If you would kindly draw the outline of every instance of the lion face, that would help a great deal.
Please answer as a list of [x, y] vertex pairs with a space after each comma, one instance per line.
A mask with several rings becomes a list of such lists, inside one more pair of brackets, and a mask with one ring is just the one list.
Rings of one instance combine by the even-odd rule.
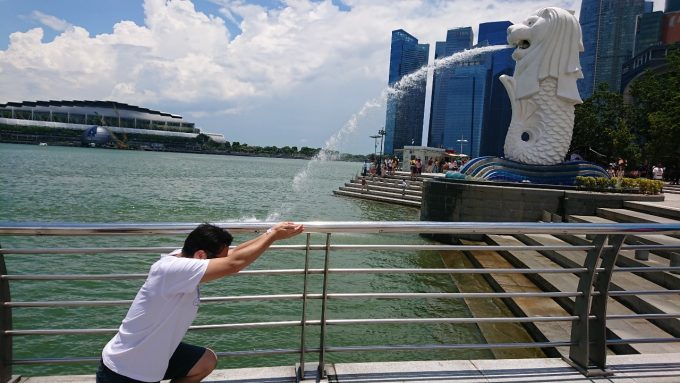
[[548, 21], [544, 18], [535, 14], [528, 17], [519, 24], [512, 25], [508, 29], [508, 43], [516, 48], [512, 55], [512, 56], [515, 61], [519, 61], [532, 52], [546, 36], [549, 25]]

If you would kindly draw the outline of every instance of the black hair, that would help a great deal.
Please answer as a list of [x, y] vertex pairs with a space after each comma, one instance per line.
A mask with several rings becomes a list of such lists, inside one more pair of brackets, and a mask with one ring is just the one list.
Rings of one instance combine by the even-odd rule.
[[230, 246], [232, 242], [233, 238], [231, 234], [219, 227], [206, 223], [200, 225], [187, 236], [182, 249], [182, 256], [192, 258], [195, 252], [201, 250], [206, 251], [208, 260], [214, 258], [223, 250], [225, 246]]

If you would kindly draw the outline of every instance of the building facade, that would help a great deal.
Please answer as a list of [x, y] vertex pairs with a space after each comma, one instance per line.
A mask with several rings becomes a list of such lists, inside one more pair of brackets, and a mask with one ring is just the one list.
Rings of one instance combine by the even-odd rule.
[[664, 13], [660, 11], [646, 13], [636, 16], [635, 42], [634, 51], [634, 55], [638, 55], [643, 51], [661, 42], [663, 37]]
[[[507, 92], [499, 79], [501, 75], [513, 75], [515, 63], [512, 57], [513, 48], [509, 48], [490, 53], [491, 58], [490, 69], [490, 82], [486, 100], [479, 155], [484, 156], [495, 156], [500, 157], [504, 156], [503, 147], [512, 115], [511, 103]], [[507, 29], [513, 24], [509, 21], [487, 22], [479, 25], [478, 45], [507, 45]]]
[[657, 73], [664, 73], [667, 69], [667, 57], [669, 49], [680, 49], [680, 8], [680, 0], [666, 0], [664, 13], [659, 11], [637, 16], [636, 35], [636, 54], [623, 64], [620, 90], [626, 100], [631, 102], [630, 89], [637, 79], [642, 76], [645, 72], [650, 71]]
[[[427, 147], [450, 149], [455, 140], [460, 138], [462, 132], [456, 131], [453, 125], [456, 119], [457, 90], [455, 86], [455, 71], [452, 65], [434, 70], [433, 78], [430, 115]], [[473, 41], [473, 32], [471, 27], [448, 29], [446, 42], [436, 42], [435, 60], [440, 60], [451, 55], [471, 48]]]
[[680, 11], [680, 0], [666, 0], [665, 7], [665, 12], [676, 12]]
[[39, 101], [9, 102], [5, 104], [0, 104], [0, 124], [19, 126], [33, 126], [80, 130], [84, 131], [94, 126], [102, 126], [115, 133], [126, 133], [194, 138], [201, 132], [192, 123], [186, 121], [180, 116], [116, 102], [110, 101]]
[[[436, 69], [433, 78], [433, 87], [428, 138], [428, 146], [450, 150], [475, 157], [482, 155], [491, 155], [500, 156], [511, 115], [510, 103], [504, 88], [498, 79], [501, 74], [512, 74], [514, 63], [511, 57], [512, 48], [490, 53], [481, 54], [462, 62], [456, 62], [444, 68]], [[438, 42], [435, 57], [439, 59], [472, 47], [474, 37], [471, 26], [448, 30], [446, 42]], [[477, 46], [500, 45], [507, 45], [507, 28], [513, 24], [508, 21], [500, 21], [480, 24]]]
[[[414, 86], [402, 89], [398, 93], [391, 93], [387, 100], [385, 130], [384, 153], [393, 154], [395, 149], [400, 149], [407, 145], [421, 145], [426, 91], [427, 76], [423, 76], [421, 80]], [[427, 64], [429, 55], [429, 44], [419, 44], [416, 38], [400, 28], [392, 32], [388, 85], [393, 86], [404, 77], [415, 72]]]
[[584, 78], [578, 81], [579, 92], [583, 99], [589, 98], [599, 83], [607, 83], [610, 90], [616, 91], [620, 90], [622, 64], [633, 56], [636, 22], [636, 16], [645, 13], [645, 0], [583, 0], [581, 4], [580, 17], [580, 23], [583, 34], [584, 51], [581, 55], [581, 64]]

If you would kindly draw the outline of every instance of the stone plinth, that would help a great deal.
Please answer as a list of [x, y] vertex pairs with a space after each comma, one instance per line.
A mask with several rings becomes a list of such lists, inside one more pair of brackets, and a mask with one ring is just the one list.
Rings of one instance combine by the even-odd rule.
[[[470, 222], [535, 222], [543, 220], [548, 216], [553, 220], [564, 220], [567, 215], [596, 215], [596, 209], [601, 207], [622, 208], [624, 201], [663, 201], [663, 195], [651, 195], [581, 191], [573, 187], [527, 184], [465, 181], [441, 178], [425, 181], [422, 190], [421, 221]], [[436, 236], [436, 239], [451, 243], [451, 238]], [[478, 240], [481, 236], [465, 237]]]

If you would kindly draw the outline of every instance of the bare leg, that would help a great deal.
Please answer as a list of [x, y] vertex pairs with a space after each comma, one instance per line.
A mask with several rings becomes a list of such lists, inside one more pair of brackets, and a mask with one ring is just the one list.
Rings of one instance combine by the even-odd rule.
[[171, 380], [171, 383], [197, 383], [209, 375], [215, 368], [217, 364], [217, 357], [213, 351], [207, 348], [202, 356], [189, 372], [187, 376]]

